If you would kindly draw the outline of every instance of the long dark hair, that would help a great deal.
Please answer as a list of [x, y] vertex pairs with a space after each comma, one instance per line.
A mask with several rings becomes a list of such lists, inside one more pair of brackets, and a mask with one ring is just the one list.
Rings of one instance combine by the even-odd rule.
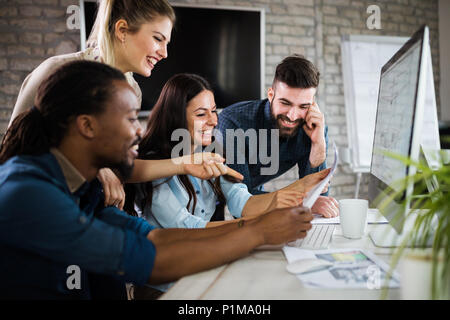
[[[181, 73], [171, 77], [165, 84], [148, 120], [146, 131], [139, 145], [139, 159], [164, 159], [171, 158], [171, 153], [178, 141], [171, 141], [172, 131], [182, 128], [187, 129], [187, 121], [186, 110], [188, 102], [204, 90], [212, 91], [210, 84], [203, 78], [194, 74]], [[223, 207], [226, 201], [220, 186], [220, 179], [216, 179], [215, 182], [208, 180], [215, 193], [219, 200], [219, 204], [213, 217], [211, 220], [223, 220]], [[178, 178], [189, 195], [189, 200], [187, 206], [188, 211], [193, 200], [192, 214], [194, 213], [197, 201], [195, 190], [187, 175], [177, 175]], [[135, 193], [136, 191], [133, 185], [126, 186], [127, 197], [126, 211], [133, 215], [137, 215], [134, 209]], [[139, 207], [151, 206], [153, 190], [153, 184], [150, 182], [144, 184], [144, 198], [142, 203], [137, 203]]]
[[0, 149], [0, 164], [17, 155], [36, 155], [48, 152], [50, 148], [59, 146], [65, 135], [71, 121], [77, 116], [83, 114], [99, 114], [103, 112], [107, 101], [111, 98], [114, 89], [112, 82], [116, 80], [126, 81], [125, 76], [118, 70], [101, 63], [86, 61], [76, 61], [64, 65], [52, 74], [39, 86], [35, 100], [35, 106], [16, 117], [8, 129], [2, 141]]

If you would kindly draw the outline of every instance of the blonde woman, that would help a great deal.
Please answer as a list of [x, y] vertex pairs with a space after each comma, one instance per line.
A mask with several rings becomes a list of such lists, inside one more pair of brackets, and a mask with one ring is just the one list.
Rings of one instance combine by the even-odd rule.
[[[167, 0], [101, 0], [99, 4], [97, 17], [91, 34], [89, 38], [86, 50], [69, 54], [51, 57], [46, 60], [27, 76], [22, 85], [11, 118], [10, 123], [22, 112], [33, 106], [38, 86], [61, 65], [74, 60], [91, 60], [105, 63], [122, 71], [135, 92], [140, 104], [142, 95], [139, 87], [131, 74], [136, 73], [146, 77], [150, 76], [156, 64], [161, 60], [167, 57], [167, 46], [170, 41], [172, 28], [175, 21], [175, 13]], [[204, 164], [190, 165], [175, 165], [172, 161], [168, 160], [145, 162], [137, 161], [131, 180], [136, 182], [141, 181], [146, 181], [167, 176], [186, 173], [197, 175], [208, 178], [226, 173], [228, 169], [220, 163], [221, 158], [207, 153], [204, 159], [208, 160]], [[106, 168], [99, 171], [98, 179], [102, 182], [105, 196], [105, 205], [114, 205], [122, 209], [124, 204], [125, 195], [121, 182], [111, 170]]]

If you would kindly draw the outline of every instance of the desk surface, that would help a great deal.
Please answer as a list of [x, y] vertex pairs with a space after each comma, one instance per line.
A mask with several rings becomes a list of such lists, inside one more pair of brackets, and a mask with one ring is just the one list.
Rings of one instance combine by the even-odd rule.
[[[296, 276], [286, 271], [287, 262], [282, 250], [278, 249], [258, 249], [253, 251], [247, 256], [235, 261], [213, 269], [181, 278], [160, 299], [212, 300], [216, 299], [221, 300], [230, 299], [241, 300], [245, 299], [252, 300], [262, 299], [273, 300], [339, 299], [379, 299], [383, 290], [355, 289], [317, 289], [305, 288]], [[361, 248], [370, 250], [387, 263], [391, 262], [389, 251], [375, 247], [367, 235], [358, 240], [351, 240], [343, 238], [339, 224], [334, 233], [330, 249], [343, 248]], [[400, 299], [400, 289], [388, 289], [388, 299]], [[371, 230], [377, 225], [368, 225], [367, 232]]]

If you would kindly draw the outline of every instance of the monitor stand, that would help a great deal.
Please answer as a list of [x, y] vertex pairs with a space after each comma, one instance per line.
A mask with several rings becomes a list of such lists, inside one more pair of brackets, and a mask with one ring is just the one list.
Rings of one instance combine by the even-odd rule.
[[[389, 224], [377, 226], [369, 235], [376, 247], [389, 248], [398, 247], [404, 243], [405, 239], [412, 229], [417, 217], [417, 213], [413, 213], [408, 215], [402, 229], [402, 233], [400, 234]], [[439, 161], [438, 153], [436, 150], [424, 149], [421, 143], [419, 154], [420, 162], [429, 168], [433, 170], [438, 167]], [[425, 180], [429, 194], [433, 192], [439, 188], [438, 182], [435, 176], [433, 176]], [[432, 241], [433, 237], [431, 236], [428, 240], [427, 247], [432, 247]], [[386, 210], [395, 212], [395, 205]], [[433, 223], [435, 227], [437, 222], [437, 217], [433, 217]], [[413, 247], [409, 242], [406, 247]], [[388, 220], [391, 220], [393, 216], [391, 215]]]
[[384, 224], [382, 225], [377, 225], [375, 229], [369, 233], [369, 235], [373, 242], [375, 246], [384, 248], [388, 248], [399, 247], [403, 242], [407, 234], [405, 230], [400, 234], [389, 224]]
[[[385, 248], [391, 248], [398, 247], [404, 244], [406, 239], [409, 235], [414, 225], [417, 215], [418, 214], [414, 213], [409, 215], [404, 224], [402, 232], [400, 234], [389, 224], [377, 225], [375, 229], [370, 232], [369, 235], [373, 242], [375, 246]], [[433, 236], [429, 237], [426, 247], [432, 247], [433, 240]], [[410, 238], [407, 244], [406, 242], [406, 247], [414, 247]]]

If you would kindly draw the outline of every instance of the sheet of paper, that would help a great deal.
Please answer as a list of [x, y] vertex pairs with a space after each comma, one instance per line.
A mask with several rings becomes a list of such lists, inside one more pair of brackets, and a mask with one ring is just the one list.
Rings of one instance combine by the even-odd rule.
[[344, 249], [324, 250], [307, 250], [286, 246], [282, 248], [288, 263], [298, 260], [315, 258], [322, 259], [332, 262], [333, 266], [328, 269], [296, 275], [306, 288], [312, 288], [353, 289], [355, 288], [378, 289], [383, 287], [398, 288], [400, 284], [398, 274], [394, 273], [393, 277], [387, 283], [386, 278], [389, 266], [370, 251], [361, 249], [354, 249], [348, 248]]
[[334, 161], [329, 174], [322, 180], [317, 184], [308, 192], [306, 197], [303, 200], [303, 206], [306, 207], [310, 208], [312, 207], [326, 185], [330, 180], [336, 170], [338, 161], [338, 152], [335, 143], [333, 143], [334, 153]]
[[[367, 220], [368, 224], [383, 224], [388, 223], [388, 220], [376, 209], [369, 209], [368, 211]], [[340, 219], [338, 215], [338, 217], [330, 218], [325, 218], [322, 216], [318, 214], [314, 214], [314, 218], [311, 223], [314, 224], [340, 224]]]

